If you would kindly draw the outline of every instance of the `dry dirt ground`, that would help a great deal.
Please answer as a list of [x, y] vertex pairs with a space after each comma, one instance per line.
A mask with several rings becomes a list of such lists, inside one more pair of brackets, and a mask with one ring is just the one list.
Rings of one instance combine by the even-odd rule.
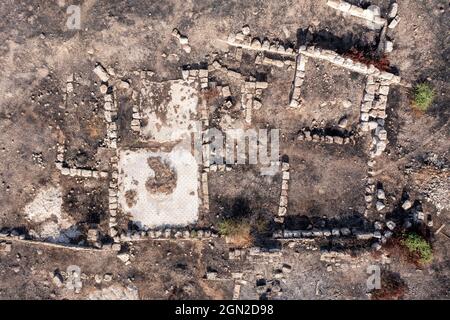
[[[248, 25], [252, 35], [278, 40], [295, 48], [308, 43], [343, 54], [352, 48], [363, 50], [376, 47], [380, 31], [370, 29], [351, 16], [344, 17], [321, 0], [246, 1], [194, 0], [142, 1], [95, 0], [53, 1], [26, 0], [0, 2], [0, 160], [0, 229], [16, 228], [40, 240], [57, 241], [69, 236], [72, 247], [57, 247], [12, 238], [10, 251], [3, 242], [0, 248], [0, 299], [232, 299], [239, 289], [239, 299], [368, 299], [366, 267], [372, 264], [382, 265], [398, 275], [407, 285], [403, 299], [449, 299], [450, 287], [449, 125], [450, 3], [443, 0], [405, 0], [399, 2], [400, 24], [386, 33], [394, 42], [394, 50], [387, 55], [392, 71], [402, 77], [402, 86], [392, 86], [388, 96], [386, 125], [389, 144], [374, 166], [378, 182], [386, 192], [386, 206], [382, 215], [395, 219], [405, 193], [422, 204], [423, 211], [433, 219], [433, 225], [427, 228], [435, 257], [431, 265], [419, 266], [385, 248], [373, 254], [370, 243], [342, 240], [277, 242], [270, 239], [271, 232], [280, 227], [273, 219], [277, 212], [281, 189], [281, 173], [263, 177], [258, 166], [235, 166], [231, 172], [209, 172], [209, 210], [199, 209], [198, 226], [215, 229], [224, 217], [248, 217], [255, 224], [266, 221], [256, 240], [261, 247], [283, 250], [252, 254], [247, 247], [238, 259], [224, 237], [201, 240], [144, 240], [124, 242], [121, 249], [129, 253], [130, 260], [126, 264], [118, 258], [116, 251], [84, 249], [89, 229], [95, 224], [105, 241], [109, 241], [108, 183], [103, 180], [63, 176], [55, 164], [58, 155], [57, 144], [66, 144], [64, 163], [70, 167], [108, 172], [113, 151], [105, 143], [107, 128], [103, 113], [103, 97], [99, 90], [101, 82], [92, 71], [98, 62], [139, 91], [142, 80], [135, 71], [150, 71], [153, 83], [180, 79], [182, 66], [201, 64], [208, 65], [218, 58], [223, 66], [269, 84], [260, 97], [263, 107], [253, 112], [253, 128], [280, 128], [280, 154], [288, 156], [290, 165], [289, 205], [284, 227], [294, 229], [344, 227], [365, 228], [381, 217], [376, 211], [365, 217], [365, 182], [368, 170], [367, 137], [357, 137], [354, 143], [342, 145], [297, 141], [298, 132], [304, 128], [321, 128], [338, 133], [339, 120], [348, 119], [347, 132], [356, 130], [359, 120], [359, 109], [365, 85], [364, 77], [326, 62], [310, 59], [306, 67], [304, 84], [301, 89], [302, 109], [287, 108], [295, 69], [255, 65], [255, 51], [244, 49], [240, 63], [236, 58], [236, 48], [226, 44], [228, 34]], [[133, 104], [130, 95], [117, 92], [117, 130], [121, 148], [154, 147], [136, 140], [130, 129]], [[232, 107], [227, 113], [242, 127], [248, 128], [240, 108], [241, 88], [235, 80], [216, 71], [209, 74], [209, 82], [230, 87]], [[425, 114], [411, 108], [411, 87], [422, 80], [431, 83], [436, 93], [435, 102]], [[61, 194], [61, 208], [43, 223], [34, 214], [32, 202], [41, 196], [43, 208], [47, 211], [46, 192]], [[220, 107], [225, 100], [211, 93], [199, 98], [209, 103], [212, 124], [221, 124], [223, 114]], [[81, 5], [81, 30], [67, 30], [68, 5]], [[78, 293], [66, 286], [71, 276], [65, 273], [72, 264], [80, 267], [82, 288]], [[190, 53], [186, 52], [172, 33], [174, 27], [189, 38]], [[387, 16], [391, 0], [370, 1], [379, 6], [383, 17]], [[124, 215], [117, 218], [120, 229], [130, 226], [130, 217]], [[73, 95], [66, 95], [67, 80], [73, 74]], [[367, 7], [370, 2], [354, 0], [350, 3]], [[328, 257], [327, 252], [338, 252], [337, 257]]]

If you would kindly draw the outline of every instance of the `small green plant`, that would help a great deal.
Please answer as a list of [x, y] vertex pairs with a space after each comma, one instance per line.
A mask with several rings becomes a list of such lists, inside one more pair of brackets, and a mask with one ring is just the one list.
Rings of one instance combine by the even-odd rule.
[[414, 89], [414, 102], [413, 100], [414, 107], [421, 111], [426, 111], [431, 105], [434, 99], [435, 95], [435, 93], [433, 89], [430, 84], [424, 83], [419, 83]]
[[407, 248], [411, 254], [416, 255], [421, 263], [427, 263], [431, 262], [433, 258], [432, 249], [429, 243], [423, 237], [416, 233], [409, 233], [403, 236], [402, 244], [407, 247]]

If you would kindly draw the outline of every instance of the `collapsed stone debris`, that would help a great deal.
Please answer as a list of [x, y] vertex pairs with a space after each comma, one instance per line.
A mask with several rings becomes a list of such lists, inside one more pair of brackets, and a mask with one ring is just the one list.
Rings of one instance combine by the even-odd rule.
[[193, 81], [197, 81], [197, 79], [200, 83], [200, 88], [204, 89], [208, 87], [208, 68], [204, 68], [206, 69], [183, 69], [182, 72], [182, 78], [185, 80]]
[[190, 53], [191, 51], [191, 47], [189, 44], [189, 40], [187, 36], [181, 34], [178, 29], [174, 28], [171, 35], [178, 39], [179, 43], [181, 44], [182, 48], [186, 53]]
[[101, 81], [107, 83], [109, 79], [109, 75], [105, 68], [102, 65], [98, 64], [93, 70], [95, 74], [99, 77]]
[[267, 82], [258, 82], [254, 79], [250, 79], [250, 80], [243, 83], [241, 87], [241, 106], [244, 111], [244, 118], [247, 123], [251, 123], [252, 119], [252, 110], [259, 110], [262, 105], [261, 101], [263, 89], [265, 89], [269, 86]]
[[370, 156], [373, 158], [382, 154], [386, 147], [388, 142], [387, 137], [387, 132], [384, 128], [386, 113], [387, 96], [389, 92], [389, 87], [388, 83], [382, 80], [381, 81], [375, 80], [369, 76], [367, 80], [364, 97], [361, 106], [361, 111], [360, 118], [362, 131], [372, 131], [372, 136]]
[[4, 241], [0, 241], [0, 252], [8, 253], [11, 252], [12, 244], [9, 242]]
[[376, 203], [376, 207], [377, 211], [381, 211], [386, 207], [385, 203], [386, 199], [386, 196], [384, 191], [381, 186], [376, 191], [376, 196], [377, 200]]
[[57, 158], [55, 164], [56, 168], [60, 171], [62, 175], [74, 177], [89, 178], [108, 178], [108, 171], [100, 171], [88, 169], [80, 168], [69, 167], [65, 165], [64, 160], [64, 155], [66, 150], [64, 144], [57, 144]]
[[[244, 78], [241, 73], [238, 72], [228, 68], [224, 66], [219, 62], [218, 61], [214, 61], [213, 63], [208, 65], [208, 71], [210, 72], [219, 71], [223, 73], [232, 79], [235, 80], [243, 82]], [[184, 79], [188, 79], [187, 78], [189, 74], [185, 72], [183, 76]]]
[[380, 16], [380, 9], [378, 6], [372, 5], [365, 9], [362, 8], [342, 0], [328, 0], [327, 5], [334, 9], [338, 10], [344, 14], [348, 14], [365, 20], [369, 26], [375, 29], [380, 29], [386, 24], [387, 20]]

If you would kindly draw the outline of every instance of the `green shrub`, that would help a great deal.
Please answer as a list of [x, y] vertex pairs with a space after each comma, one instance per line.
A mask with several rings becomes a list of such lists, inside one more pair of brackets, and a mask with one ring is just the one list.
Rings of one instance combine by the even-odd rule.
[[435, 95], [435, 93], [433, 89], [430, 84], [424, 83], [419, 83], [414, 89], [414, 107], [422, 111], [426, 111], [431, 105], [434, 99]]
[[255, 222], [255, 230], [259, 233], [263, 233], [267, 232], [267, 231], [269, 227], [269, 221], [266, 219], [262, 218], [258, 218]]
[[247, 229], [245, 228], [249, 227], [249, 223], [245, 220], [241, 220], [228, 218], [229, 219], [224, 219], [218, 223], [219, 234], [226, 236], [231, 236], [237, 234], [239, 234], [242, 230], [243, 229]]
[[402, 240], [402, 244], [407, 247], [410, 252], [411, 253], [418, 256], [419, 262], [423, 263], [427, 263], [431, 262], [433, 258], [432, 249], [429, 243], [421, 236], [415, 233], [407, 233]]
[[228, 218], [230, 219], [225, 219], [219, 222], [218, 226], [218, 230], [220, 234], [227, 237], [230, 243], [235, 244], [233, 245], [244, 247], [249, 246], [253, 243], [253, 238], [251, 234], [251, 225], [247, 219], [237, 220], [239, 219], [234, 219]]

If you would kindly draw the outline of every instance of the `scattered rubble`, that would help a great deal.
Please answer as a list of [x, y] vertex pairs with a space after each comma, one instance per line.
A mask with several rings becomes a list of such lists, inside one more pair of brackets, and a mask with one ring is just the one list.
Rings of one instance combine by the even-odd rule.
[[189, 54], [191, 51], [191, 47], [189, 44], [189, 40], [187, 36], [181, 34], [178, 29], [174, 28], [171, 35], [178, 39], [179, 43], [180, 43], [182, 48], [185, 52]]
[[366, 20], [368, 23], [368, 25], [376, 29], [380, 29], [386, 24], [386, 20], [380, 16], [380, 9], [378, 6], [372, 5], [365, 9], [362, 8], [342, 0], [328, 0], [327, 5], [334, 9], [341, 11], [343, 14], [347, 14]]

